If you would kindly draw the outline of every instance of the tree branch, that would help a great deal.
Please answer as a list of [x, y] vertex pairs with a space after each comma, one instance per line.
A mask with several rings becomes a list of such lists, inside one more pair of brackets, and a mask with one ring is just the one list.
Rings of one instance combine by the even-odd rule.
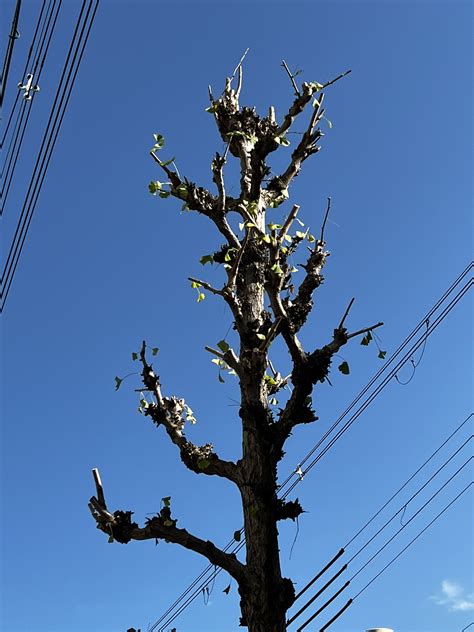
[[291, 73], [291, 72], [285, 60], [282, 60], [282, 65], [287, 73], [289, 77], [293, 87], [295, 96], [300, 98], [301, 94], [300, 91], [295, 81], [295, 78], [299, 72], [298, 70], [295, 74]]
[[333, 356], [353, 337], [369, 332], [384, 324], [380, 322], [350, 334], [343, 326], [334, 330], [332, 341], [323, 347], [306, 356], [302, 363], [295, 364], [291, 379], [294, 388], [291, 396], [282, 412], [274, 429], [275, 452], [279, 453], [292, 430], [297, 424], [309, 423], [318, 419], [311, 407], [311, 396], [314, 385], [327, 379]]
[[[177, 520], [172, 517], [169, 504], [164, 506], [157, 515], [147, 519], [145, 527], [141, 528], [132, 519], [133, 512], [117, 510], [113, 514], [107, 509], [106, 505], [99, 502], [96, 497], [91, 497], [89, 507], [93, 516], [97, 523], [97, 527], [109, 536], [109, 542], [117, 541], [124, 544], [134, 540], [162, 539], [182, 546], [206, 557], [211, 563], [224, 569], [240, 583], [246, 580], [246, 567], [238, 561], [235, 555], [226, 553], [215, 546], [212, 542], [203, 540], [185, 530], [176, 527]], [[107, 523], [102, 517], [106, 517]]]
[[285, 172], [280, 176], [275, 177], [269, 184], [268, 189], [280, 193], [288, 188], [294, 177], [299, 173], [302, 163], [311, 155], [318, 152], [320, 148], [316, 143], [323, 135], [319, 128], [315, 130], [316, 125], [322, 117], [324, 112], [322, 105], [324, 96], [322, 93], [317, 108], [315, 108], [310, 119], [309, 124], [299, 143], [291, 156], [291, 161]]
[[155, 395], [157, 403], [142, 402], [141, 410], [144, 415], [150, 417], [157, 426], [162, 425], [172, 442], [179, 448], [181, 459], [188, 468], [196, 473], [203, 473], [209, 475], [216, 475], [228, 479], [238, 485], [240, 480], [240, 469], [236, 463], [220, 459], [213, 449], [212, 443], [201, 446], [196, 446], [185, 437], [184, 428], [186, 420], [195, 423], [195, 419], [192, 412], [183, 399], [162, 396], [159, 378], [148, 363], [145, 356], [146, 344], [144, 340], [140, 353], [140, 360], [143, 366], [142, 375], [143, 383], [146, 389]]

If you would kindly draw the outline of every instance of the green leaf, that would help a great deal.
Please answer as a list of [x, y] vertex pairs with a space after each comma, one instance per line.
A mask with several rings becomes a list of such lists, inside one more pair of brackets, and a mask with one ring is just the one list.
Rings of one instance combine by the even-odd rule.
[[171, 194], [171, 192], [169, 191], [165, 191], [163, 190], [158, 193], [159, 197], [164, 199], [169, 197]]
[[304, 239], [306, 236], [306, 232], [298, 231], [298, 229], [295, 233], [295, 236], [300, 239]]
[[210, 460], [208, 459], [200, 459], [197, 464], [198, 468], [201, 470], [205, 470], [210, 464]]
[[212, 357], [211, 362], [217, 365], [218, 366], [220, 366], [221, 360], [218, 358], [213, 358]]
[[224, 340], [222, 340], [217, 343], [217, 347], [224, 353], [226, 353], [230, 348], [229, 344]]
[[205, 109], [206, 112], [213, 114], [217, 112], [218, 104], [218, 102], [213, 102], [212, 105]]
[[164, 184], [159, 181], [151, 181], [148, 186], [149, 192], [153, 195], [155, 195], [161, 191], [163, 185]]
[[266, 374], [264, 377], [265, 382], [270, 385], [275, 385], [277, 384], [276, 380], [272, 377]]
[[115, 390], [118, 391], [120, 387], [123, 380], [123, 379], [120, 378], [116, 376], [114, 379], [115, 379]]
[[188, 203], [184, 203], [181, 208], [181, 211], [189, 211], [190, 209], [188, 205], [186, 204]]
[[163, 497], [161, 500], [163, 504], [164, 507], [170, 507], [171, 496], [166, 496], [168, 497]]
[[205, 294], [202, 292], [201, 291], [198, 295], [197, 301], [198, 303], [203, 301], [205, 298]]
[[203, 265], [209, 263], [213, 264], [214, 261], [212, 253], [207, 255], [203, 255], [200, 259], [199, 262]]
[[233, 536], [235, 541], [240, 542], [241, 540], [241, 534], [240, 530], [238, 530], [234, 532]]
[[169, 165], [170, 164], [174, 162], [175, 158], [175, 157], [172, 158], [165, 161], [161, 161], [159, 162], [160, 166], [164, 167]]
[[315, 237], [311, 234], [308, 234], [307, 237], [308, 242], [311, 243], [315, 241]]
[[378, 354], [378, 358], [381, 359], [385, 359], [386, 355], [387, 352], [385, 351], [380, 350]]
[[227, 262], [231, 261], [231, 253], [237, 250], [235, 249], [237, 248], [228, 248], [225, 253], [224, 257], [224, 261]]
[[317, 92], [323, 89], [324, 86], [318, 82], [312, 82], [311, 81], [310, 86], [315, 92]]
[[275, 263], [271, 268], [271, 269], [275, 274], [279, 276], [283, 275], [283, 271], [279, 265], [279, 264]]
[[282, 228], [283, 227], [279, 224], [275, 223], [270, 223], [266, 226], [268, 226], [269, 230], [277, 230]]
[[191, 284], [192, 288], [195, 289], [201, 287], [201, 283], [194, 281], [192, 281]]
[[153, 135], [155, 142], [154, 149], [161, 149], [164, 145], [165, 141], [164, 137], [160, 134], [153, 134]]
[[292, 241], [292, 239], [291, 235], [287, 234], [286, 235], [285, 233], [284, 238], [288, 243], [291, 243]]
[[368, 346], [370, 342], [373, 338], [372, 337], [371, 332], [367, 332], [367, 333], [362, 339], [360, 344], [364, 346]]
[[299, 269], [294, 266], [288, 271], [291, 273], [295, 273], [299, 271]]
[[258, 333], [255, 335], [261, 340], [266, 340], [266, 336], [264, 334]]
[[347, 362], [345, 361], [338, 366], [339, 371], [345, 375], [348, 375], [350, 372], [349, 366]]
[[153, 347], [155, 348], [152, 348], [152, 355], [155, 356], [156, 356], [159, 350], [157, 347]]
[[276, 406], [278, 404], [278, 400], [274, 397], [269, 399], [269, 404], [272, 405]]
[[138, 354], [136, 352], [132, 352], [132, 361], [136, 361], [138, 358]]

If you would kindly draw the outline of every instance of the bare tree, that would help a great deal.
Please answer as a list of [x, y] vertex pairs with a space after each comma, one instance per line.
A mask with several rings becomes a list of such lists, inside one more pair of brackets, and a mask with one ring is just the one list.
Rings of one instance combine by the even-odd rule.
[[[307, 230], [295, 230], [299, 205], [294, 205], [280, 224], [267, 222], [267, 211], [278, 207], [289, 199], [289, 187], [307, 159], [321, 149], [318, 143], [323, 135], [319, 126], [324, 117], [324, 90], [347, 73], [325, 83], [305, 82], [298, 87], [295, 76], [283, 62], [294, 91], [294, 99], [282, 121], [276, 121], [274, 108], [270, 106], [268, 116], [259, 116], [254, 108], [239, 106], [242, 83], [242, 58], [219, 97], [215, 99], [209, 87], [210, 106], [207, 111], [214, 117], [225, 147], [222, 154], [216, 153], [211, 165], [217, 195], [181, 176], [173, 161], [162, 160], [158, 157], [164, 138], [157, 134], [151, 155], [166, 176], [167, 182], [152, 182], [149, 189], [155, 196], [179, 198], [187, 208], [209, 218], [225, 240], [218, 252], [202, 257], [201, 263], [221, 263], [226, 272], [222, 287], [214, 287], [204, 280], [189, 278], [201, 301], [207, 292], [220, 297], [230, 308], [239, 341], [239, 349], [233, 350], [225, 340], [218, 343], [217, 348], [208, 347], [220, 368], [236, 373], [240, 386], [240, 415], [242, 428], [242, 454], [237, 462], [222, 460], [211, 443], [199, 447], [188, 440], [184, 431], [185, 423], [195, 421], [192, 411], [182, 398], [163, 395], [159, 378], [150, 362], [150, 355], [157, 354], [144, 343], [134, 358], [141, 363], [143, 390], [149, 395], [141, 400], [141, 412], [164, 430], [175, 445], [185, 466], [198, 474], [223, 477], [238, 487], [242, 504], [246, 550], [245, 563], [211, 543], [177, 527], [168, 498], [164, 498], [162, 510], [141, 527], [132, 520], [132, 511], [108, 511], [97, 470], [95, 470], [97, 496], [91, 498], [89, 506], [99, 528], [113, 540], [124, 543], [134, 540], [164, 539], [196, 552], [227, 572], [236, 580], [241, 598], [241, 625], [253, 632], [283, 632], [286, 628], [286, 612], [294, 601], [295, 593], [292, 581], [281, 576], [277, 524], [279, 520], [297, 517], [303, 510], [299, 502], [278, 499], [277, 466], [283, 456], [283, 445], [297, 425], [316, 421], [311, 398], [314, 385], [327, 380], [334, 355], [352, 338], [362, 335], [367, 343], [372, 331], [382, 322], [349, 333], [346, 324], [352, 300], [324, 347], [306, 351], [297, 336], [312, 310], [314, 291], [323, 283], [322, 270], [329, 253], [325, 249], [324, 231], [330, 207], [329, 199], [319, 236], [314, 238]], [[286, 170], [274, 176], [267, 164], [268, 155], [289, 144], [287, 133], [307, 107], [311, 110], [309, 122], [292, 152]], [[290, 354], [292, 369], [290, 376], [282, 377], [270, 361], [268, 350], [277, 337], [281, 337]], [[240, 162], [240, 196], [231, 198], [226, 192], [224, 168], [230, 155]], [[302, 245], [309, 246], [303, 277], [298, 286], [289, 258]], [[285, 403], [279, 410], [272, 406], [272, 397], [291, 383]], [[239, 229], [232, 228], [231, 213], [239, 217]], [[348, 372], [344, 361], [339, 367], [342, 372]]]

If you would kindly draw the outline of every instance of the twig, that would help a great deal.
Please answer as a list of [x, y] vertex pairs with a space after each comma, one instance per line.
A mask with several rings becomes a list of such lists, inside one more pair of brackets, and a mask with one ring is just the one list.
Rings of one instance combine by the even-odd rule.
[[244, 60], [246, 56], [249, 51], [249, 48], [247, 48], [241, 58], [238, 64], [235, 68], [232, 74], [231, 79], [232, 80], [234, 79], [236, 74], [239, 70], [241, 67]]
[[270, 328], [267, 333], [265, 340], [263, 340], [260, 347], [260, 351], [265, 352], [268, 348], [273, 340], [278, 329], [280, 325], [283, 320], [283, 316], [279, 316], [272, 324]]
[[211, 353], [220, 359], [224, 360], [224, 353], [221, 352], [211, 347], [207, 346], [205, 346], [204, 349], [209, 352]]
[[247, 231], [243, 242], [239, 250], [235, 261], [229, 273], [228, 277], [227, 288], [232, 289], [235, 284], [238, 272], [243, 255], [246, 247], [249, 241], [251, 233], [253, 229], [251, 226]]
[[223, 353], [209, 346], [204, 346], [205, 350], [211, 353], [228, 364], [230, 368], [232, 368], [238, 375], [239, 373], [240, 363], [234, 351], [230, 349], [224, 353]]
[[349, 69], [335, 78], [327, 82], [322, 86], [321, 90], [333, 84], [344, 77], [351, 73], [352, 71], [353, 70]]
[[378, 323], [374, 325], [357, 331], [353, 333], [347, 335], [347, 340], [348, 340], [359, 335], [369, 332], [379, 327], [384, 325], [384, 323], [382, 322], [378, 322]]
[[295, 204], [292, 209], [285, 222], [278, 236], [278, 241], [281, 243], [286, 235], [300, 208], [300, 206]]
[[188, 277], [188, 280], [194, 283], [196, 283], [203, 287], [205, 289], [214, 294], [222, 296], [223, 294], [222, 290], [217, 289], [212, 286], [209, 284], [201, 280], [192, 277]]
[[301, 95], [300, 91], [295, 81], [295, 78], [296, 74], [292, 74], [285, 60], [282, 60], [282, 65], [285, 69], [291, 81], [294, 90], [295, 96], [300, 97]]
[[325, 245], [324, 244], [324, 232], [326, 224], [331, 207], [331, 196], [326, 199], [328, 200], [327, 207], [323, 223], [321, 229], [321, 233], [319, 241], [321, 246]]
[[172, 171], [157, 157], [155, 153], [151, 149], [150, 154], [152, 157], [165, 172], [171, 181], [173, 185], [173, 187], [177, 187], [181, 184], [181, 180], [177, 174]]
[[342, 329], [344, 325], [345, 319], [346, 319], [353, 304], [355, 300], [355, 298], [352, 298], [344, 314], [338, 327], [338, 329]]

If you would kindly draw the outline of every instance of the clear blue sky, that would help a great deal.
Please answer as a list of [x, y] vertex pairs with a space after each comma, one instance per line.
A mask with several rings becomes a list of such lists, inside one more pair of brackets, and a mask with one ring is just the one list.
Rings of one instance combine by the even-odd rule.
[[[185, 397], [200, 422], [188, 434], [198, 442], [211, 440], [224, 458], [239, 458], [239, 422], [233, 378], [220, 385], [204, 346], [224, 337], [231, 321], [222, 304], [210, 297], [199, 305], [186, 279], [191, 273], [218, 282], [219, 271], [199, 266], [198, 259], [221, 243], [206, 219], [181, 212], [175, 201], [152, 198], [147, 191], [148, 181], [161, 177], [148, 154], [154, 132], [162, 133], [183, 175], [210, 186], [210, 158], [222, 145], [206, 111], [208, 82], [218, 91], [247, 46], [242, 101], [264, 112], [273, 104], [280, 117], [291, 100], [291, 86], [280, 65], [283, 58], [307, 80], [324, 82], [350, 67], [354, 72], [326, 93], [327, 116], [333, 121], [320, 153], [307, 162], [292, 191], [291, 201], [301, 205], [301, 218], [318, 231], [328, 194], [333, 198], [332, 220], [326, 231], [330, 256], [314, 314], [302, 337], [309, 348], [326, 343], [352, 295], [357, 298], [349, 320], [353, 330], [383, 319], [382, 345], [390, 354], [466, 265], [472, 254], [472, 4], [467, 2], [126, 2], [102, 1], [2, 320], [2, 632], [124, 632], [130, 625], [147, 630], [206, 564], [199, 556], [167, 543], [110, 544], [96, 529], [86, 505], [94, 490], [90, 468], [99, 466], [110, 508], [133, 509], [140, 524], [170, 494], [178, 524], [223, 546], [242, 523], [237, 492], [224, 482], [186, 472], [165, 436], [136, 412], [135, 377], [114, 392], [114, 377], [134, 370], [130, 356], [144, 338], [161, 349], [155, 363], [166, 393]], [[471, 310], [467, 296], [431, 337], [413, 381], [405, 388], [393, 381], [296, 490], [305, 509], [291, 561], [288, 557], [296, 525], [280, 525], [283, 571], [302, 587], [468, 414], [471, 408]], [[403, 632], [456, 632], [474, 620], [474, 610], [452, 610], [472, 598], [472, 495], [466, 495], [356, 601], [332, 628], [336, 632], [356, 632], [379, 624]], [[6, 255], [80, 3], [65, 0], [11, 194], [2, 222], [2, 253]], [[314, 399], [320, 422], [295, 432], [280, 470], [284, 478], [381, 365], [374, 350], [355, 343], [342, 351], [352, 370], [349, 376], [332, 373], [332, 385], [318, 385]], [[206, 607], [200, 598], [175, 623], [179, 632], [238, 632], [238, 603], [235, 583], [228, 597], [221, 592], [229, 581], [222, 573]], [[461, 476], [356, 579], [347, 596], [354, 596], [473, 476], [467, 467]], [[24, 1], [3, 115], [9, 112], [41, 3]], [[458, 583], [464, 593], [441, 605], [442, 582]], [[2, 1], [3, 44], [15, 2]], [[466, 448], [448, 471], [453, 473], [468, 456]], [[289, 363], [277, 349], [275, 361], [284, 368]], [[410, 377], [406, 366], [399, 379]], [[462, 440], [473, 431], [465, 426]]]

